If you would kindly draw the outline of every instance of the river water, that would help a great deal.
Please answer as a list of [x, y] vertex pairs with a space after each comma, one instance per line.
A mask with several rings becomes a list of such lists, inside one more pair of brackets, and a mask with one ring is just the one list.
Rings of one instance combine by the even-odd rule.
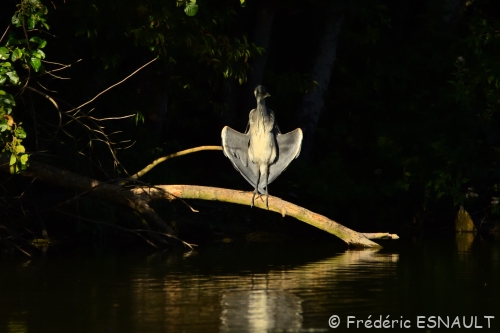
[[[456, 239], [391, 241], [381, 250], [355, 251], [332, 245], [328, 241], [237, 244], [222, 243], [201, 247], [192, 252], [173, 251], [155, 252], [134, 249], [120, 250], [83, 250], [67, 252], [56, 248], [37, 258], [16, 257], [0, 258], [0, 332], [273, 332], [334, 332], [380, 330], [374, 327], [388, 323], [391, 331], [418, 332], [445, 332], [466, 331], [464, 325], [489, 332], [498, 332], [500, 319], [500, 243], [478, 237], [465, 236]], [[331, 324], [339, 323], [337, 330], [329, 327], [329, 318], [334, 315]]]

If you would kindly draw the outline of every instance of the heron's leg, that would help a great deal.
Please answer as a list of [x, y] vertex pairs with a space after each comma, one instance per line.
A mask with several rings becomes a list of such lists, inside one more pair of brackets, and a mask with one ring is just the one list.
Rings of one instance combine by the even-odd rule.
[[254, 201], [255, 197], [258, 192], [258, 187], [260, 180], [261, 175], [260, 170], [260, 168], [259, 168], [257, 180], [255, 188], [253, 192], [252, 200], [251, 203], [251, 207], [255, 206], [254, 205]]
[[266, 197], [266, 209], [269, 210], [268, 201], [268, 181], [269, 171], [269, 167], [265, 168], [267, 169], [266, 172], [265, 176], [266, 184], [266, 193], [265, 191]]

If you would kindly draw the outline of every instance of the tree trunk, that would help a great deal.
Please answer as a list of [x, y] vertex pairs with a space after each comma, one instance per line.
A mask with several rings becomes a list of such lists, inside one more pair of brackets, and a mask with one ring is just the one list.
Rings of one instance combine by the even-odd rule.
[[316, 89], [305, 95], [302, 100], [298, 113], [298, 117], [299, 123], [304, 133], [304, 139], [301, 154], [301, 156], [306, 158], [310, 155], [314, 141], [314, 137], [318, 123], [324, 104], [324, 95], [328, 88], [336, 55], [337, 41], [337, 37], [343, 21], [343, 6], [339, 6], [337, 2], [331, 1], [325, 9], [327, 10], [326, 16], [327, 18], [319, 48], [318, 54], [313, 67], [311, 74], [312, 79], [316, 81], [318, 85]]

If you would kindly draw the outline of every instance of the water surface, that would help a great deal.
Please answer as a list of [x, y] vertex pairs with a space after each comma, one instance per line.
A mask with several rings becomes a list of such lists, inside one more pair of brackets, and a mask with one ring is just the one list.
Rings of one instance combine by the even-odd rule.
[[[359, 320], [374, 319], [408, 320], [411, 326], [407, 331], [432, 332], [443, 331], [442, 321], [439, 328], [417, 329], [417, 316], [439, 316], [444, 320], [448, 315], [449, 325], [458, 317], [470, 322], [471, 318], [486, 331], [498, 331], [500, 318], [500, 243], [477, 238], [472, 243], [470, 239], [399, 241], [379, 251], [348, 251], [325, 242], [287, 242], [275, 244], [220, 244], [202, 247], [193, 252], [147, 252], [143, 250], [83, 251], [68, 253], [55, 249], [35, 260], [22, 257], [0, 258], [0, 332], [306, 332], [347, 331], [347, 315]], [[331, 315], [339, 315], [340, 325], [336, 331], [327, 325]], [[489, 330], [484, 315], [493, 317]], [[350, 323], [349, 331], [363, 330]], [[456, 325], [444, 331], [451, 332], [458, 331]]]

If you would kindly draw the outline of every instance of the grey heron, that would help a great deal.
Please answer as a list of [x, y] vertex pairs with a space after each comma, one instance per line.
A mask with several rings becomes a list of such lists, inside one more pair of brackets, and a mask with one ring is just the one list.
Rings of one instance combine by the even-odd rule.
[[253, 208], [256, 193], [266, 194], [266, 206], [268, 210], [268, 185], [277, 178], [300, 153], [303, 135], [302, 130], [298, 128], [286, 134], [281, 134], [275, 120], [274, 112], [265, 106], [265, 98], [270, 96], [261, 84], [255, 88], [254, 92], [257, 102], [256, 108], [250, 111], [247, 129], [245, 133], [241, 133], [227, 126], [222, 129], [222, 145], [225, 156], [229, 158], [235, 168], [254, 188], [251, 205]]

